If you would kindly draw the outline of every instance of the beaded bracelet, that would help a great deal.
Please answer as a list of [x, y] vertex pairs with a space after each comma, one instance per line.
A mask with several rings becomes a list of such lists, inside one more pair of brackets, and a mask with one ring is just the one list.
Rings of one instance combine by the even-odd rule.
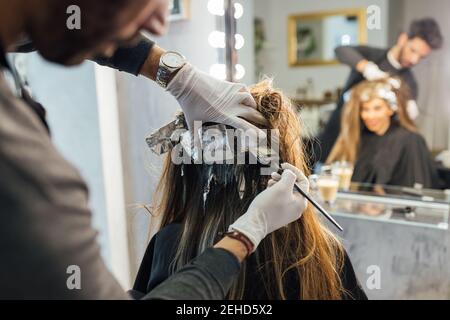
[[247, 257], [251, 255], [252, 254], [254, 250], [254, 246], [252, 242], [248, 239], [248, 237], [238, 231], [230, 231], [232, 232], [222, 233], [224, 232], [219, 233], [220, 236], [227, 237], [240, 241], [246, 248], [247, 250]]

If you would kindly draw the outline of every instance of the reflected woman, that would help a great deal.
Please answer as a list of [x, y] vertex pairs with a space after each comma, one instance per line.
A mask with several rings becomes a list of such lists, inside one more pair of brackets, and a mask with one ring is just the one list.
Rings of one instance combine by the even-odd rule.
[[347, 161], [353, 163], [355, 168], [352, 181], [380, 185], [389, 185], [409, 187], [420, 185], [425, 188], [439, 188], [440, 184], [434, 162], [424, 139], [418, 132], [414, 124], [408, 115], [406, 107], [408, 99], [408, 89], [398, 78], [389, 78], [382, 80], [370, 82], [366, 81], [359, 84], [352, 90], [350, 99], [344, 108], [341, 123], [341, 131], [327, 161], [328, 164], [338, 161]]
[[[153, 214], [162, 219], [161, 229], [151, 241], [145, 254], [133, 290], [144, 293], [148, 292], [204, 250], [217, 239], [219, 232], [225, 232], [229, 222], [244, 213], [251, 202], [267, 185], [269, 178], [261, 175], [261, 164], [241, 164], [237, 162], [233, 164], [191, 164], [177, 165], [172, 162], [169, 155], [166, 160], [160, 181]], [[228, 299], [324, 299], [366, 299], [366, 295], [359, 285], [349, 258], [338, 238], [330, 232], [317, 216], [313, 208], [309, 206], [299, 220], [265, 238], [258, 248], [243, 265], [240, 275], [228, 295]], [[289, 163], [308, 174], [301, 138], [301, 123], [296, 113], [282, 93], [272, 87], [270, 81], [264, 81], [250, 89], [260, 111], [268, 121], [267, 129], [277, 129], [279, 134], [280, 161]]]

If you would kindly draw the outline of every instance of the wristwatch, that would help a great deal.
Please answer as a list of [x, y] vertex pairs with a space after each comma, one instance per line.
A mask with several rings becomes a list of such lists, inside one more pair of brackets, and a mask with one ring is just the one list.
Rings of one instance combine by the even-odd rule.
[[156, 77], [156, 81], [161, 87], [166, 88], [172, 78], [173, 74], [182, 68], [186, 63], [186, 58], [178, 52], [168, 51], [161, 56], [159, 66]]

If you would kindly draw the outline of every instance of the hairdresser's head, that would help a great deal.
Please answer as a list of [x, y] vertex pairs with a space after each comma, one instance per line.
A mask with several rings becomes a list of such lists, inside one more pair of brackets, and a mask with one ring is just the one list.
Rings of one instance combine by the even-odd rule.
[[410, 68], [416, 65], [431, 54], [432, 51], [442, 48], [443, 42], [443, 37], [438, 24], [433, 18], [426, 18], [424, 19], [416, 20], [412, 22], [408, 33], [402, 33], [399, 37], [397, 45], [400, 49], [399, 57], [399, 61], [403, 68]]
[[[168, 0], [31, 0], [29, 1], [22, 1], [26, 7], [26, 31], [39, 52], [47, 59], [53, 62], [68, 65], [80, 64], [84, 59], [99, 56], [111, 56], [118, 46], [131, 44], [136, 40], [140, 30], [144, 30], [157, 35], [163, 34], [167, 24], [166, 19], [168, 8]], [[77, 25], [79, 20], [79, 30]]]
[[[175, 165], [168, 156], [156, 196], [155, 213], [162, 216], [162, 227], [174, 222], [182, 223], [183, 230], [173, 265], [176, 270], [219, 240], [217, 232], [224, 232], [240, 216], [245, 213], [253, 199], [267, 187], [268, 178], [261, 175], [261, 165], [257, 164]], [[343, 251], [339, 242], [320, 222], [310, 206], [305, 212], [301, 219], [267, 237], [260, 245], [251, 259], [259, 259], [267, 293], [272, 299], [286, 299], [286, 287], [292, 284], [287, 284], [285, 274], [289, 270], [295, 274], [302, 289], [299, 298], [306, 299], [340, 299], [342, 292], [338, 274], [342, 266]], [[268, 129], [275, 129], [279, 130], [280, 162], [288, 162], [308, 173], [301, 137], [301, 123], [296, 112], [282, 92], [272, 87], [271, 81], [264, 81], [250, 88], [251, 93], [257, 103], [258, 109], [268, 121]], [[243, 294], [246, 287], [251, 284], [246, 283], [246, 274], [257, 270], [249, 270], [244, 266], [239, 279], [235, 284], [229, 294], [229, 298], [235, 299], [246, 298]]]
[[340, 134], [331, 152], [327, 162], [331, 163], [335, 161], [348, 161], [352, 162], [356, 161], [361, 132], [364, 129], [382, 137], [394, 122], [411, 131], [416, 131], [416, 127], [410, 118], [407, 111], [407, 102], [410, 96], [408, 86], [398, 78], [389, 78], [376, 81], [363, 81], [352, 89], [351, 97], [344, 107], [342, 115]]

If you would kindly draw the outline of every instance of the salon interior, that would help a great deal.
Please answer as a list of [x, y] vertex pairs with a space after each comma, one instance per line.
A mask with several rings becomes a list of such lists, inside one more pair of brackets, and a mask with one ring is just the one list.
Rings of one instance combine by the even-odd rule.
[[[301, 119], [301, 137], [310, 168], [311, 195], [343, 228], [343, 232], [323, 218], [323, 223], [341, 240], [351, 260], [357, 277], [368, 298], [376, 300], [450, 299], [450, 233], [449, 228], [450, 196], [450, 77], [450, 2], [446, 0], [296, 0], [191, 0], [173, 1], [170, 28], [166, 35], [152, 39], [161, 47], [183, 53], [192, 64], [216, 77], [251, 86], [266, 78], [290, 100], [292, 108]], [[145, 138], [172, 120], [180, 107], [175, 99], [150, 81], [87, 62], [69, 70], [48, 63], [36, 54], [14, 56], [16, 65], [32, 88], [34, 96], [46, 106], [53, 139], [63, 154], [80, 169], [90, 188], [90, 200], [103, 258], [124, 289], [131, 288], [150, 240], [158, 230], [160, 218], [152, 214], [156, 188], [162, 172], [163, 158], [148, 146]]]

